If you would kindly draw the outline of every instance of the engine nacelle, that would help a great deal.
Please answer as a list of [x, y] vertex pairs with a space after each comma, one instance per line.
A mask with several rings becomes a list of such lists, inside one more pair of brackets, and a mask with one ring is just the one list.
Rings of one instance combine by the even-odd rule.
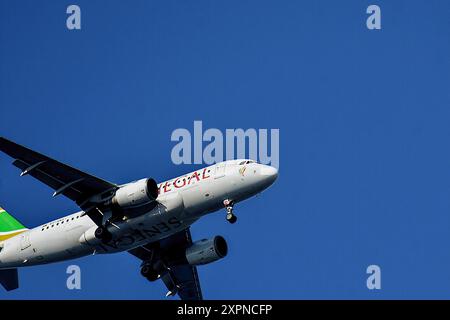
[[88, 229], [84, 234], [83, 233], [79, 239], [79, 242], [82, 244], [88, 245], [95, 246], [101, 243], [101, 240], [97, 239], [95, 236], [95, 231], [97, 228], [97, 226], [95, 226]]
[[210, 263], [218, 260], [225, 257], [228, 252], [228, 246], [225, 239], [221, 236], [216, 236], [211, 239], [205, 239], [194, 242], [191, 246], [187, 248], [185, 253], [187, 262], [191, 265], [202, 265]]
[[148, 179], [142, 179], [138, 181], [125, 185], [118, 189], [112, 199], [112, 203], [122, 208], [129, 208], [136, 207], [150, 203], [156, 200], [158, 196], [158, 187], [156, 181], [150, 178]]

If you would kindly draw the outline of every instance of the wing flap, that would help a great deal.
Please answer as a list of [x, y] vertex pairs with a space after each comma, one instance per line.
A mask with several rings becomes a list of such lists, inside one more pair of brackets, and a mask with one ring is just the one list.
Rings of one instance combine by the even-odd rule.
[[172, 266], [169, 271], [162, 276], [162, 279], [166, 286], [170, 291], [178, 294], [182, 300], [203, 300], [197, 269], [195, 266], [186, 265]]
[[[182, 300], [201, 300], [203, 299], [197, 268], [188, 264], [179, 264], [167, 258], [169, 253], [175, 250], [183, 249], [192, 244], [192, 240], [189, 228], [188, 228], [158, 242], [136, 248], [129, 251], [128, 252], [137, 257], [144, 262], [149, 261], [164, 265], [166, 269], [161, 275], [162, 280], [170, 292], [178, 294]], [[153, 258], [153, 257], [157, 256], [159, 260], [154, 262]]]

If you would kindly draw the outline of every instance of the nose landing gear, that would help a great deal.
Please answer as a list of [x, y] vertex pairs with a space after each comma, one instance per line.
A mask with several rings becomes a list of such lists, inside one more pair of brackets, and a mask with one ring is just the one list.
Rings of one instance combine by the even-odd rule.
[[235, 214], [234, 216], [233, 209], [234, 204], [232, 200], [229, 200], [227, 199], [223, 201], [223, 203], [227, 213], [226, 215], [226, 219], [229, 223], [234, 224], [237, 220], [237, 218]]

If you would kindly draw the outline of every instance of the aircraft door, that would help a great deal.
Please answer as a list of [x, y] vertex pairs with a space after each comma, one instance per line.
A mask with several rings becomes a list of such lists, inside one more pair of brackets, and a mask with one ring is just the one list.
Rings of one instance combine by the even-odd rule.
[[226, 163], [220, 163], [216, 165], [215, 170], [215, 179], [217, 179], [225, 176], [226, 168]]
[[29, 236], [29, 232], [25, 232], [21, 237], [21, 250], [24, 250], [31, 246], [30, 238]]

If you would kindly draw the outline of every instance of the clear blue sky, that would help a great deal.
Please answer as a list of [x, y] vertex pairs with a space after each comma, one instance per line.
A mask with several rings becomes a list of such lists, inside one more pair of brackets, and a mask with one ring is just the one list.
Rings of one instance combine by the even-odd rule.
[[[229, 241], [230, 251], [228, 258], [199, 269], [204, 295], [208, 299], [411, 298], [450, 298], [450, 18], [449, 1], [146, 1], [10, 1], [0, 0], [0, 134], [117, 184], [150, 175], [160, 181], [192, 170], [198, 166], [172, 164], [170, 133], [177, 128], [192, 128], [194, 120], [202, 120], [206, 128], [280, 128], [280, 178], [265, 194], [237, 206], [238, 224], [228, 225], [222, 212], [204, 218], [191, 228], [195, 239], [221, 234]], [[107, 256], [88, 257], [74, 261], [82, 268], [82, 291], [68, 291], [65, 285], [68, 262], [21, 270], [21, 289], [7, 294], [0, 290], [0, 299], [93, 298], [160, 299], [166, 291], [161, 283], [147, 283], [138, 272], [139, 261], [126, 253]], [[50, 189], [29, 177], [20, 178], [9, 157], [0, 154], [0, 204], [30, 228], [78, 209], [66, 198], [52, 199]], [[82, 9], [82, 31], [68, 31], [65, 25], [67, 5], [77, 3]], [[377, 3], [382, 9], [382, 31], [369, 31], [365, 25], [367, 5]], [[382, 290], [375, 292], [366, 289], [366, 266], [376, 264], [382, 268]]]

